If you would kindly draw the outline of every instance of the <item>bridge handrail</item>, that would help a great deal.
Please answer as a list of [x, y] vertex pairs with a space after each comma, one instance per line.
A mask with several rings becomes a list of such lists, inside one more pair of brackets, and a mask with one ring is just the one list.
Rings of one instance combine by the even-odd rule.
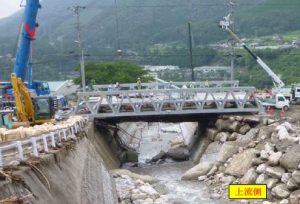
[[177, 89], [154, 89], [134, 90], [124, 90], [106, 91], [102, 91], [82, 92], [78, 92], [77, 94], [79, 98], [85, 97], [88, 96], [90, 97], [115, 95], [126, 94], [142, 94], [161, 93], [166, 93], [175, 92], [180, 93], [195, 92], [199, 93], [204, 92], [202, 93], [211, 92], [218, 92], [231, 90], [229, 91], [234, 92], [240, 92], [244, 91], [251, 92], [255, 93], [256, 89], [257, 88], [251, 87], [215, 87], [211, 88], [197, 88]]
[[[236, 81], [211, 81], [205, 82], [207, 81], [189, 82], [167, 82], [165, 83], [161, 82], [141, 83], [141, 89], [164, 89], [169, 88], [174, 89], [174, 87], [178, 87], [175, 89], [181, 88], [185, 86], [188, 87], [192, 85], [195, 88], [216, 87], [238, 87], [239, 85], [239, 81], [235, 80]], [[115, 87], [115, 84], [95, 85], [93, 86], [93, 90], [99, 91], [120, 90], [132, 90], [137, 89], [137, 84], [135, 83], [124, 83], [126, 84], [121, 84], [117, 87]]]
[[[13, 161], [22, 161], [26, 159], [28, 155], [28, 153], [38, 157], [39, 155], [38, 145], [42, 145], [45, 153], [49, 152], [49, 146], [56, 147], [56, 141], [62, 141], [62, 139], [66, 140], [69, 138], [76, 138], [75, 134], [82, 130], [85, 126], [87, 122], [87, 119], [82, 119], [74, 124], [65, 128], [60, 129], [50, 132], [39, 135], [33, 136], [24, 140], [20, 140], [14, 141], [9, 144], [0, 145], [0, 168], [8, 164]], [[5, 155], [3, 153], [8, 151], [14, 153], [12, 160], [8, 162], [4, 160]]]

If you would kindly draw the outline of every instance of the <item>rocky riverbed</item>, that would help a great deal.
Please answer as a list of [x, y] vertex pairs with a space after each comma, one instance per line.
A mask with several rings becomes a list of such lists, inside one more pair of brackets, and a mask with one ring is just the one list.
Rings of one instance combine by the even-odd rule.
[[[295, 120], [278, 120], [264, 116], [223, 116], [208, 122], [201, 133], [197, 131], [196, 124], [159, 124], [159, 128], [153, 124], [144, 126], [148, 129], [143, 129], [140, 144], [141, 149], [139, 157], [145, 164], [130, 164], [139, 167], [128, 168], [136, 173], [150, 175], [150, 181], [129, 174], [120, 174], [114, 178], [118, 186], [128, 182], [131, 186], [125, 199], [119, 194], [120, 203], [189, 203], [193, 204], [200, 203], [253, 203], [276, 204], [300, 204], [300, 149], [299, 138], [300, 134], [299, 121]], [[268, 198], [264, 200], [228, 200], [228, 187], [230, 183], [237, 184], [266, 184]], [[195, 138], [201, 142], [197, 146]], [[190, 137], [197, 133], [199, 137]], [[196, 151], [191, 149], [196, 145]], [[144, 188], [150, 191], [145, 192]]]

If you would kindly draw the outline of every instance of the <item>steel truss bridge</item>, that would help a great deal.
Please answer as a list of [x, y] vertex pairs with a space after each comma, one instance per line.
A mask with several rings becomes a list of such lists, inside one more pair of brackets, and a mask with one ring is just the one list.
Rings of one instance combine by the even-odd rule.
[[133, 84], [121, 84], [116, 86], [112, 85], [97, 85], [93, 87], [95, 91], [89, 92], [78, 92], [78, 101], [75, 112], [77, 114], [88, 115], [93, 118], [106, 119], [125, 117], [136, 117], [178, 115], [205, 114], [244, 113], [256, 113], [262, 111], [262, 107], [259, 101], [255, 96], [255, 87], [238, 87], [238, 81], [226, 81], [222, 82], [218, 81], [211, 82], [196, 82], [142, 83], [141, 85]]

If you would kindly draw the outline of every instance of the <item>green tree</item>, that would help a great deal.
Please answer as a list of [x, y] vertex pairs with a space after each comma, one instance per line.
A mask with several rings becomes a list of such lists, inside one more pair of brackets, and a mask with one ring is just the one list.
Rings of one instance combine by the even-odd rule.
[[[96, 63], [87, 63], [85, 67], [86, 83], [87, 85], [96, 84], [115, 84], [116, 82], [123, 83], [135, 83], [137, 82], [137, 78], [141, 78], [142, 83], [143, 82], [148, 82], [148, 81], [153, 79], [152, 77], [148, 76], [149, 73], [141, 67], [139, 65], [124, 61], [118, 61], [118, 62]], [[82, 82], [81, 81], [80, 77], [74, 79], [75, 84], [79, 84]]]

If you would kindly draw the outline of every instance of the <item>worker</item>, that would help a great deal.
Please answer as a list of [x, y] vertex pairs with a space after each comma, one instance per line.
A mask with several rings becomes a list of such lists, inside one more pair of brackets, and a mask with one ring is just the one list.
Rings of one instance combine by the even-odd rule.
[[190, 84], [190, 88], [193, 88], [191, 89], [195, 88], [195, 86], [194, 82]]
[[169, 84], [168, 88], [171, 89], [172, 89], [173, 83], [172, 81], [169, 81]]
[[206, 86], [204, 87], [209, 87], [209, 83], [207, 79], [204, 84]]
[[120, 88], [120, 86], [119, 82], [116, 82], [115, 87], [114, 87], [117, 92]]
[[141, 88], [141, 80], [139, 76], [137, 79], [137, 89], [140, 90]]

